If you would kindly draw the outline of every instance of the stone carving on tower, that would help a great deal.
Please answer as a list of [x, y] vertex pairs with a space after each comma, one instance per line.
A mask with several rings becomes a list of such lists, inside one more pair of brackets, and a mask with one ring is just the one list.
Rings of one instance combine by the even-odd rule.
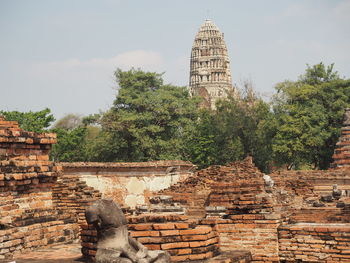
[[230, 92], [234, 95], [234, 89], [232, 85], [229, 57], [223, 35], [215, 24], [210, 20], [206, 20], [197, 33], [192, 47], [190, 63], [190, 93], [193, 97], [195, 95], [203, 97], [203, 101], [202, 105], [207, 108], [215, 109], [215, 104], [218, 99], [226, 98]]

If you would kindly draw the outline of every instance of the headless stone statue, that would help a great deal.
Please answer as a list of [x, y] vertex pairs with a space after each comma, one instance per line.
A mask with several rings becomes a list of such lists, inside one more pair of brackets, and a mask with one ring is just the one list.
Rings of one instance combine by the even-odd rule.
[[87, 222], [94, 225], [98, 233], [98, 240], [96, 257], [95, 258], [97, 263], [165, 263], [170, 262], [170, 257], [167, 252], [159, 251], [150, 251], [138, 241], [128, 235], [127, 222], [125, 217], [120, 207], [112, 200], [103, 199], [95, 202], [88, 208], [86, 210], [85, 214]]
[[338, 189], [338, 185], [336, 184], [334, 184], [333, 187], [332, 196], [335, 200], [339, 200], [341, 198], [342, 192], [342, 191]]

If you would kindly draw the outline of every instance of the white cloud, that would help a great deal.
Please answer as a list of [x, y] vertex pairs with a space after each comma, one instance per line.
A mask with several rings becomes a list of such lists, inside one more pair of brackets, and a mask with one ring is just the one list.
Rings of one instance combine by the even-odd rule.
[[106, 71], [114, 70], [119, 67], [125, 70], [129, 69], [132, 67], [136, 68], [140, 68], [144, 70], [156, 70], [162, 68], [163, 64], [163, 59], [160, 53], [153, 51], [139, 50], [127, 51], [129, 52], [122, 53], [110, 58], [93, 58], [88, 60], [70, 59], [61, 61], [57, 61], [44, 63], [42, 62], [31, 65], [33, 75], [34, 74], [38, 74], [42, 75], [43, 73], [50, 74], [60, 73], [64, 71], [97, 70], [108, 70]]

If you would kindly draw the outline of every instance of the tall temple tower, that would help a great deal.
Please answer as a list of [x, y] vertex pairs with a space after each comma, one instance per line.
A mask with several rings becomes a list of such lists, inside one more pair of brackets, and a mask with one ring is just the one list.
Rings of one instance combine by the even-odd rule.
[[229, 92], [235, 92], [232, 84], [229, 59], [227, 50], [223, 35], [215, 24], [210, 20], [206, 20], [197, 33], [192, 47], [190, 63], [190, 83], [189, 83], [191, 95], [198, 95], [204, 98], [203, 106], [208, 108], [215, 109], [215, 102], [220, 98], [226, 98]]

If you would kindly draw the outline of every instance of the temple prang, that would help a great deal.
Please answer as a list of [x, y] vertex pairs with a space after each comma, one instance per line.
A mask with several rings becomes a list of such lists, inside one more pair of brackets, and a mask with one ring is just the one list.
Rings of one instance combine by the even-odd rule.
[[215, 104], [218, 99], [224, 99], [230, 94], [235, 94], [235, 90], [232, 85], [232, 81], [230, 67], [230, 62], [226, 45], [224, 39], [224, 34], [219, 29], [211, 20], [207, 19], [201, 27], [196, 35], [192, 48], [190, 62], [190, 81], [189, 79], [190, 93], [193, 96], [199, 96], [203, 98], [202, 106], [208, 108], [215, 109]]

